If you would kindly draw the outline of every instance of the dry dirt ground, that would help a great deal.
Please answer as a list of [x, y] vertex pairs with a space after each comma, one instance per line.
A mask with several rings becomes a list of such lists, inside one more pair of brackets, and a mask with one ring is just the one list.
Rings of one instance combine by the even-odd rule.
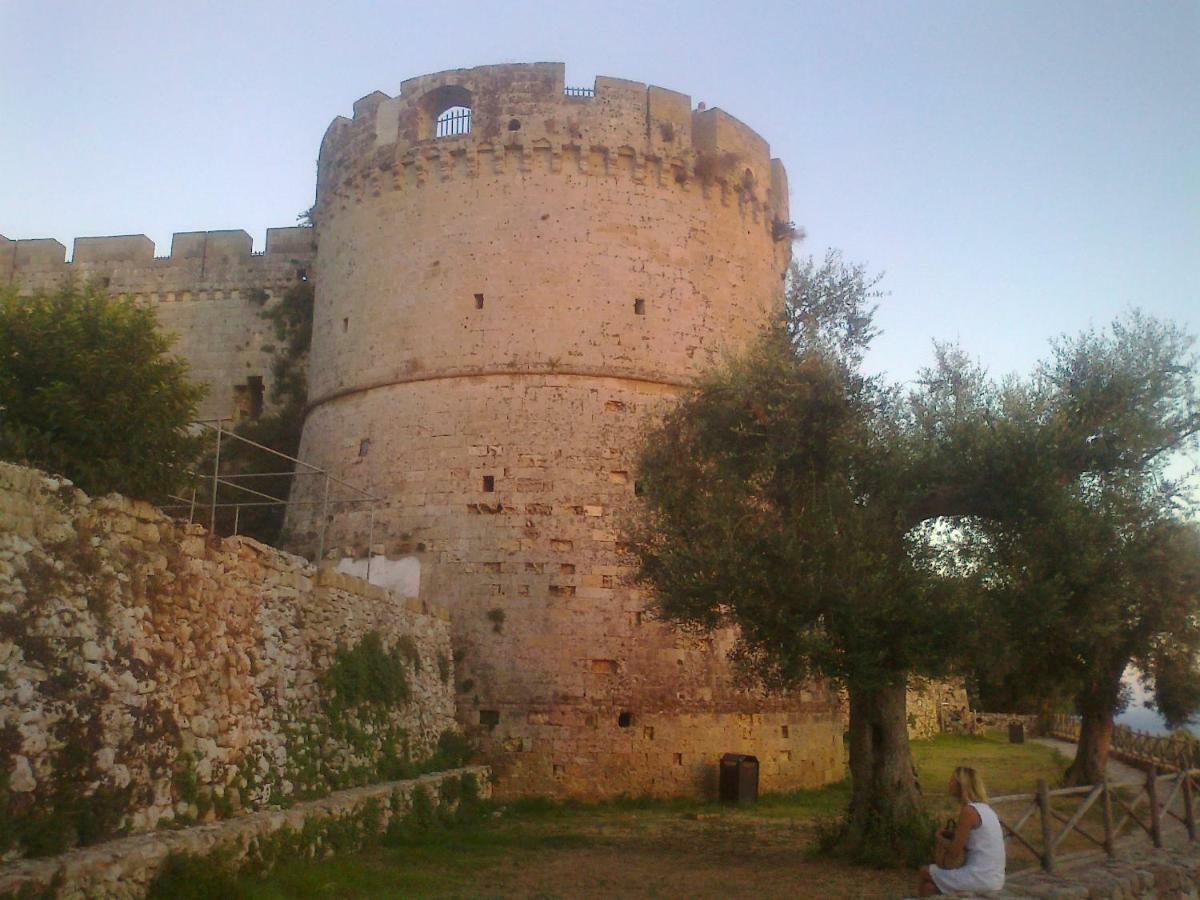
[[870, 870], [808, 858], [811, 830], [779, 819], [756, 819], [742, 816], [700, 820], [677, 819], [638, 829], [636, 822], [616, 824], [597, 837], [597, 845], [560, 851], [522, 864], [517, 862], [492, 870], [494, 897], [563, 898], [790, 898], [803, 897], [894, 898], [910, 893], [914, 879], [902, 872]]

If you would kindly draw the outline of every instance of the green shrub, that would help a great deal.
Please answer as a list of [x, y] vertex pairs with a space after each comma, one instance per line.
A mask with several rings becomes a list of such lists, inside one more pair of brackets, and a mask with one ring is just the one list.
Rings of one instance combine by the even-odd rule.
[[336, 713], [360, 704], [369, 704], [391, 706], [407, 703], [410, 697], [404, 654], [398, 645], [385, 652], [381, 639], [378, 631], [371, 631], [351, 648], [339, 647], [333, 664], [325, 675], [325, 687], [332, 692], [331, 709]]
[[156, 900], [221, 900], [244, 897], [245, 893], [237, 881], [236, 870], [226, 854], [218, 852], [204, 856], [171, 853], [167, 858], [163, 866], [148, 886], [147, 897]]

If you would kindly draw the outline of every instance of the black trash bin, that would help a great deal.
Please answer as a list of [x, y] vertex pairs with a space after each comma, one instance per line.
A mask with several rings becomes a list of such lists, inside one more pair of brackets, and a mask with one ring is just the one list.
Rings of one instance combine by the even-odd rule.
[[720, 761], [719, 794], [721, 802], [741, 805], [755, 802], [757, 798], [759, 774], [759, 764], [757, 758], [751, 755], [727, 753], [722, 756]]
[[1008, 726], [1009, 743], [1020, 744], [1025, 743], [1024, 727], [1024, 723], [1017, 721], [1011, 721]]

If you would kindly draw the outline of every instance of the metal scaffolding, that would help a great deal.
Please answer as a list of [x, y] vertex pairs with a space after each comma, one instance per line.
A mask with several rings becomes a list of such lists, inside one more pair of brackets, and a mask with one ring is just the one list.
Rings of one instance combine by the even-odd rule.
[[[320, 506], [321, 510], [316, 560], [319, 564], [325, 553], [327, 528], [331, 507], [348, 504], [369, 504], [367, 565], [366, 580], [369, 581], [374, 533], [375, 510], [382, 498], [331, 475], [327, 470], [237, 434], [225, 426], [229, 419], [213, 419], [194, 422], [196, 427], [215, 434], [215, 448], [211, 472], [192, 472], [194, 480], [190, 498], [173, 495], [168, 496], [179, 503], [162, 506], [164, 511], [187, 510], [188, 524], [195, 523], [198, 510], [202, 513], [206, 507], [210, 533], [216, 534], [218, 509], [233, 509], [232, 535], [238, 533], [240, 515], [243, 508]], [[222, 449], [231, 442], [243, 444], [293, 464], [289, 471], [253, 473], [221, 472]], [[296, 479], [302, 476], [322, 478], [318, 500], [290, 500], [242, 484], [253, 479], [276, 478]], [[334, 485], [354, 495], [349, 497], [335, 496]], [[221, 496], [222, 487], [234, 492], [234, 500]], [[251, 499], [239, 499], [246, 494]]]

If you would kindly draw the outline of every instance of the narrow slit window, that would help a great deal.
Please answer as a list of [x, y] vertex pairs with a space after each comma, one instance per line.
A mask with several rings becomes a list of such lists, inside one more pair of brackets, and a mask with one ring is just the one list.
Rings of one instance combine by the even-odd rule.
[[349, 319], [347, 317], [342, 319], [342, 329], [343, 333], [348, 332], [348, 325]]
[[495, 488], [495, 476], [491, 475], [484, 475], [482, 478], [482, 488], [483, 492], [494, 492]]
[[484, 306], [484, 295], [481, 293], [474, 293], [475, 309], [482, 309]]
[[634, 311], [636, 315], [645, 315], [645, 300], [642, 298], [636, 298], [634, 302]]

